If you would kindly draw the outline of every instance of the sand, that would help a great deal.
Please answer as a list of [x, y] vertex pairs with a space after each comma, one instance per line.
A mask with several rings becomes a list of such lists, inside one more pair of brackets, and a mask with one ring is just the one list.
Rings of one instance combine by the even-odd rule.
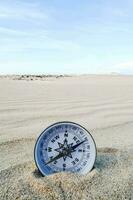
[[[0, 200], [9, 200], [52, 199], [63, 200], [67, 199], [78, 200], [117, 200], [133, 200], [133, 76], [107, 75], [91, 75], [89, 76], [77, 76], [69, 77], [65, 76], [39, 77], [24, 77], [12, 76], [0, 77]], [[49, 125], [58, 121], [72, 121], [80, 124], [90, 131], [96, 142], [98, 152], [94, 169], [84, 177], [77, 174], [65, 173], [59, 173], [46, 177], [42, 177], [35, 166], [33, 153], [35, 142], [40, 133]]]

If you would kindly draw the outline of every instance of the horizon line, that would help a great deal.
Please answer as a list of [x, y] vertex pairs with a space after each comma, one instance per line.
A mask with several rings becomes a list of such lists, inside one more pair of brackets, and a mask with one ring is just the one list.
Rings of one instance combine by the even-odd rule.
[[133, 76], [133, 72], [132, 74], [124, 73], [110, 72], [112, 73], [18, 73], [14, 74], [16, 73], [2, 74], [0, 72], [0, 76], [85, 76], [89, 75], [87, 76], [96, 75], [100, 75], [98, 76], [102, 75], [106, 75], [117, 76]]

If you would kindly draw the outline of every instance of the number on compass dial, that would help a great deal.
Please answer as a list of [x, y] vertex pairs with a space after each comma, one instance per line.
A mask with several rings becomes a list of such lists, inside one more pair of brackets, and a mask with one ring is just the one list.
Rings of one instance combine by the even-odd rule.
[[69, 122], [60, 122], [55, 124], [54, 124], [44, 130], [37, 140], [35, 147], [34, 153], [35, 159], [36, 164], [40, 172], [44, 175], [48, 175], [57, 172], [66, 171], [73, 172], [77, 172], [81, 174], [85, 174], [90, 171], [93, 167], [95, 161], [96, 155], [96, 146], [94, 141], [92, 137], [88, 131], [86, 129], [79, 125], [75, 123]]

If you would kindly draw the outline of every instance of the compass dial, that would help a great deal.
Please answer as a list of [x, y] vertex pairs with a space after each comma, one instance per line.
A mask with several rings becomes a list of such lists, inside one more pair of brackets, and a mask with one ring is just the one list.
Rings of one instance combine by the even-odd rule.
[[52, 125], [43, 131], [42, 133], [37, 140], [34, 151], [35, 162], [40, 172], [44, 175], [48, 175], [57, 172], [66, 171], [73, 172], [77, 172], [81, 174], [85, 174], [90, 171], [93, 167], [95, 161], [96, 155], [96, 146], [94, 141], [92, 137], [88, 131], [86, 129], [79, 125], [75, 123], [71, 122], [59, 122]]

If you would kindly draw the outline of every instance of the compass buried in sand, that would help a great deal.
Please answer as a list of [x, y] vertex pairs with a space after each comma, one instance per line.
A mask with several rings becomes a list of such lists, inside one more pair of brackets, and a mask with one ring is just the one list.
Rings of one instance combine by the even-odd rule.
[[86, 129], [79, 125], [75, 123], [71, 122], [59, 122], [50, 126], [43, 131], [37, 140], [34, 151], [35, 162], [39, 170], [43, 175], [47, 175], [52, 174], [56, 172], [66, 171], [67, 172], [76, 172], [81, 174], [85, 174], [90, 171], [93, 167], [95, 161], [96, 155], [96, 146], [94, 141], [92, 137], [88, 131]]

